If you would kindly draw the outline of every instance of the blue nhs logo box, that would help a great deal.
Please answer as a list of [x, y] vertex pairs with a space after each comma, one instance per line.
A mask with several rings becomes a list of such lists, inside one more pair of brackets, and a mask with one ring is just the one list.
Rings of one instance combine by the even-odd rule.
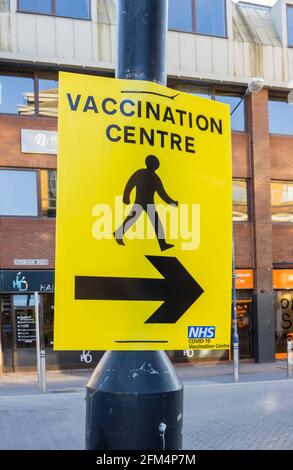
[[215, 338], [215, 326], [189, 326], [188, 329], [188, 338]]

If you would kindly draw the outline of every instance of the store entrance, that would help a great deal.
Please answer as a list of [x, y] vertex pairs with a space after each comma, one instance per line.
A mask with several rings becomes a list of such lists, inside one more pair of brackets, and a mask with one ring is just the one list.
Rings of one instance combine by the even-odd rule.
[[[37, 367], [36, 348], [35, 300], [35, 296], [32, 292], [31, 294], [6, 294], [1, 296], [0, 303], [0, 311], [1, 317], [0, 328], [3, 358], [3, 372], [36, 371]], [[93, 367], [99, 361], [104, 351], [53, 351], [54, 307], [54, 294], [51, 292], [43, 292], [38, 295], [39, 301], [39, 310], [41, 314], [40, 325], [40, 339], [45, 349], [46, 355], [46, 369], [76, 369]]]
[[36, 362], [36, 334], [35, 315], [34, 308], [30, 307], [18, 307], [14, 309], [15, 323], [15, 346], [14, 350], [15, 360], [15, 369], [26, 368], [35, 368]]
[[249, 359], [253, 357], [252, 340], [252, 332], [251, 309], [251, 301], [238, 300], [236, 305], [237, 319], [237, 327], [239, 338], [239, 355], [240, 359]]
[[36, 334], [35, 315], [34, 294], [27, 294], [25, 295], [3, 295], [1, 299], [1, 308], [2, 312], [1, 325], [1, 334], [3, 358], [3, 368], [4, 372], [14, 372], [25, 369], [36, 369]]
[[13, 312], [12, 317], [14, 326], [13, 345], [13, 356], [14, 370], [27, 369], [35, 369], [36, 365], [36, 335], [35, 312], [35, 303], [33, 294], [26, 295], [13, 295]]

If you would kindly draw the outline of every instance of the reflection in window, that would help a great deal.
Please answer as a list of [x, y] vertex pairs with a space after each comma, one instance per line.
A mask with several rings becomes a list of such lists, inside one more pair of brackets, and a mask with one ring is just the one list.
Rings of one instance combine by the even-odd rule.
[[41, 188], [42, 210], [42, 215], [49, 217], [56, 217], [56, 170], [41, 170]]
[[278, 134], [293, 135], [293, 104], [289, 104], [288, 102], [284, 101], [270, 100], [268, 109], [269, 113], [269, 132], [273, 134]]
[[[14, 114], [29, 115], [33, 115], [35, 112], [34, 105], [34, 83], [33, 78], [19, 76], [5, 75], [0, 75], [0, 113]], [[32, 101], [33, 103], [32, 105], [28, 102]]]
[[276, 323], [275, 338], [276, 336], [276, 353], [282, 353], [287, 352], [287, 337], [293, 337], [293, 296], [292, 291], [288, 290], [275, 290], [275, 301]]
[[287, 5], [287, 21], [288, 39], [288, 44], [289, 46], [293, 46], [293, 6], [291, 6]]
[[293, 222], [293, 183], [285, 182], [272, 182], [271, 185], [272, 214], [272, 221], [277, 222]]
[[46, 116], [57, 117], [58, 111], [58, 81], [56, 80], [43, 79], [39, 79], [39, 116]]
[[196, 13], [195, 11], [196, 25], [196, 29], [195, 27], [197, 33], [215, 36], [226, 36], [226, 30], [225, 7], [225, 0], [196, 0], [195, 3]]
[[18, 8], [20, 12], [24, 12], [41, 14], [45, 14], [57, 16], [73, 18], [80, 19], [90, 19], [90, 4], [89, 0], [23, 0], [19, 0]]
[[169, 0], [169, 29], [187, 31], [192, 31], [192, 0]]
[[90, 19], [90, 4], [89, 0], [56, 0], [56, 16], [70, 17], [74, 18], [85, 19]]
[[211, 99], [211, 89], [207, 87], [187, 86], [179, 86], [178, 89], [183, 92], [196, 96], [203, 97], [201, 98]]
[[233, 180], [233, 221], [248, 221], [248, 208], [247, 187], [247, 182], [242, 180]]
[[225, 12], [226, 4], [225, 0], [169, 0], [169, 29], [191, 32], [207, 35], [215, 36], [226, 37], [226, 17]]
[[11, 170], [1, 169], [0, 172], [0, 215], [5, 216], [38, 216], [37, 190], [37, 183], [36, 172], [34, 171]]
[[46, 14], [50, 14], [51, 12], [51, 0], [17, 0], [19, 1], [18, 6], [20, 11], [37, 13]]
[[[31, 307], [35, 306], [35, 299], [34, 294], [22, 295], [21, 295], [18, 294], [13, 296], [13, 306], [16, 307], [26, 307], [31, 306]], [[40, 303], [40, 300], [41, 296], [38, 296], [38, 303]]]
[[[242, 101], [242, 102], [239, 106], [235, 111], [231, 117], [231, 126], [232, 130], [239, 131], [244, 131], [245, 129], [245, 108], [244, 101]], [[236, 96], [225, 94], [219, 94], [217, 93], [216, 97], [216, 101], [217, 101], [229, 104], [231, 113], [236, 106], [237, 106], [241, 99], [241, 96]]]

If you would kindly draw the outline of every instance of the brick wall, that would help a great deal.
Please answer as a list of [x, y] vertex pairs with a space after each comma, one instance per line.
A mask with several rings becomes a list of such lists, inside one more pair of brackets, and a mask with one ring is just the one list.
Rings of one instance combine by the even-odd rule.
[[249, 150], [249, 136], [247, 133], [237, 132], [232, 132], [232, 144], [233, 166], [232, 164], [233, 170], [233, 178], [250, 178]]
[[252, 225], [249, 223], [240, 222], [242, 223], [233, 223], [234, 239], [235, 263], [236, 268], [254, 268], [253, 244], [253, 240]]
[[[39, 266], [38, 269], [54, 269], [55, 237], [55, 220], [47, 218], [17, 217], [0, 217], [0, 269], [17, 269], [13, 262], [14, 258], [26, 259], [31, 258], [36, 259], [49, 259], [49, 266]], [[18, 116], [0, 116], [0, 133], [1, 137], [0, 148], [0, 167], [7, 167], [55, 169], [57, 164], [57, 156], [51, 155], [27, 154], [21, 153], [20, 142], [20, 130], [23, 129], [57, 130], [57, 120], [52, 118], [42, 118]]]
[[270, 135], [270, 148], [271, 170], [271, 178], [275, 180], [286, 180], [293, 181], [293, 137], [289, 136], [277, 135]]
[[273, 262], [277, 264], [285, 264], [283, 265], [292, 264], [293, 266], [293, 225], [287, 224], [275, 224], [274, 222], [272, 231], [273, 235]]
[[253, 211], [253, 215], [255, 262], [256, 271], [255, 278], [256, 293], [272, 291], [272, 235], [271, 212], [270, 181], [270, 137], [268, 131], [268, 108], [267, 104], [268, 96], [268, 91], [265, 89], [258, 93], [249, 97], [249, 116], [251, 140], [252, 187]]
[[53, 118], [43, 118], [19, 116], [4, 116], [0, 116], [0, 134], [1, 138], [0, 147], [0, 166], [15, 167], [46, 168], [56, 168], [57, 160], [55, 155], [45, 155], [21, 153], [20, 131], [23, 129], [57, 130], [57, 120]]
[[54, 269], [55, 245], [55, 219], [22, 217], [17, 218], [0, 217], [0, 269], [17, 269], [13, 261], [15, 259], [49, 259], [49, 266], [38, 266], [38, 269]]

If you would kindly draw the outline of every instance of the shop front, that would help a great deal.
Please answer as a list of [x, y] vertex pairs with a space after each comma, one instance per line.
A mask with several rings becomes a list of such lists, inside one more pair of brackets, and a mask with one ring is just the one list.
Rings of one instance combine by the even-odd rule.
[[252, 305], [254, 281], [253, 270], [251, 269], [235, 269], [236, 302], [237, 328], [239, 339], [239, 353], [240, 359], [251, 359], [254, 357], [253, 350], [253, 332], [252, 309]]
[[293, 269], [280, 269], [273, 271], [273, 280], [274, 290], [276, 322], [275, 334], [276, 356], [277, 359], [281, 359], [287, 356], [287, 341], [288, 337], [293, 338]]
[[35, 315], [35, 299], [34, 292], [39, 292], [39, 308], [42, 309], [43, 319], [42, 327], [45, 344], [47, 369], [76, 368], [87, 368], [96, 365], [103, 353], [99, 351], [53, 351], [54, 302], [54, 271], [35, 270], [33, 271], [0, 271], [1, 336], [2, 366], [3, 372], [13, 372], [25, 370], [36, 370], [36, 338]]

